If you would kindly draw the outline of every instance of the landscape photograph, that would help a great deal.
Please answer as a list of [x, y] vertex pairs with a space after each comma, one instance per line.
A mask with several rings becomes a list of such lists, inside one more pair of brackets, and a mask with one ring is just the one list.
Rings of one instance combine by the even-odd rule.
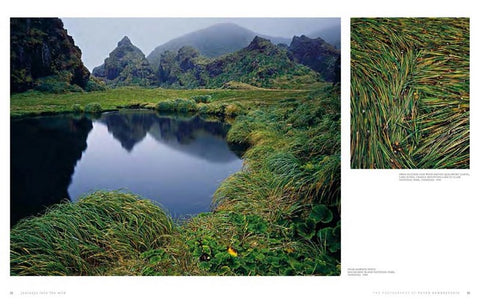
[[351, 129], [350, 152], [352, 169], [470, 169], [470, 22], [469, 18], [351, 18]]
[[[341, 272], [340, 129], [340, 18], [10, 18], [10, 276], [339, 276]], [[358, 20], [352, 21], [352, 119], [352, 167], [364, 168], [409, 167], [469, 167], [468, 19], [448, 19], [440, 24], [433, 19], [406, 36], [404, 28], [416, 20]]]

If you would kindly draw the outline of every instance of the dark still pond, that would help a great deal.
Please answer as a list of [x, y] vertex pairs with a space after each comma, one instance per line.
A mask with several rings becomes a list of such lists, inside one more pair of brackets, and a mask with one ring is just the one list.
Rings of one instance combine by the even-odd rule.
[[11, 121], [11, 225], [15, 224], [19, 219], [42, 212], [50, 205], [65, 199], [75, 200], [86, 193], [101, 189], [128, 191], [139, 194], [160, 203], [173, 217], [180, 217], [209, 211], [212, 196], [221, 181], [241, 168], [243, 162], [225, 140], [229, 125], [221, 122], [206, 120], [197, 116], [189, 117], [181, 117], [162, 115], [150, 111], [126, 110], [127, 111], [105, 113], [95, 119], [70, 115], [61, 115], [35, 118], [15, 119]]

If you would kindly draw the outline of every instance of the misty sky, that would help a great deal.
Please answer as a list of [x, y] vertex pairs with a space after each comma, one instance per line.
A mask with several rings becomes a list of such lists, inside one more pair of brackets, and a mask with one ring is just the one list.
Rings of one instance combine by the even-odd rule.
[[101, 65], [110, 52], [115, 48], [117, 44], [125, 35], [129, 37], [133, 44], [140, 48], [146, 56], [156, 47], [172, 39], [187, 33], [201, 29], [217, 23], [228, 22], [234, 23], [260, 34], [272, 36], [290, 38], [296, 35], [307, 34], [340, 24], [340, 18], [61, 18], [68, 32], [82, 51], [82, 61], [91, 72], [94, 67]]

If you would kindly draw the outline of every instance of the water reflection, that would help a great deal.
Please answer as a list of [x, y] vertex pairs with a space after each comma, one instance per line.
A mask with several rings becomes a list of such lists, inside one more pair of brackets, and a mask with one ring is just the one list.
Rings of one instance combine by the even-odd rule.
[[11, 211], [10, 216], [12, 225], [22, 218], [27, 216], [36, 214], [44, 210], [45, 206], [58, 202], [63, 199], [69, 199], [67, 189], [70, 184], [75, 165], [81, 157], [82, 153], [87, 147], [86, 142], [87, 136], [92, 128], [92, 122], [86, 118], [77, 119], [62, 115], [63, 116], [24, 119], [20, 120], [12, 120], [11, 127]]
[[[239, 158], [225, 149], [225, 137], [229, 128], [228, 124], [222, 123], [218, 121], [209, 121], [198, 116], [159, 115], [150, 111], [128, 110], [120, 112], [113, 112], [104, 114], [98, 121], [107, 126], [108, 130], [121, 144], [124, 149], [129, 152], [149, 134], [160, 143], [170, 146], [172, 148], [184, 153], [203, 158], [216, 162], [226, 162]], [[236, 153], [235, 146], [228, 149]]]
[[128, 110], [128, 111], [105, 113], [93, 122], [86, 118], [76, 118], [66, 115], [30, 119], [12, 120], [12, 176], [11, 221], [12, 225], [21, 218], [43, 211], [45, 206], [65, 198], [75, 200], [84, 193], [100, 189], [114, 190], [121, 189], [133, 192], [162, 203], [172, 215], [179, 216], [208, 211], [212, 196], [219, 183], [229, 175], [240, 169], [242, 162], [225, 141], [228, 125], [218, 121], [210, 121], [197, 116], [191, 117], [163, 116], [151, 111]]

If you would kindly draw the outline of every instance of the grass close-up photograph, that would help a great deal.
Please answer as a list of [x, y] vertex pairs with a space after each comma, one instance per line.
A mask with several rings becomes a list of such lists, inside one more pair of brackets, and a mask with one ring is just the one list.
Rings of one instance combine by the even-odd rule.
[[470, 18], [351, 18], [351, 63], [350, 164], [352, 169], [469, 169], [470, 163]]
[[340, 276], [340, 271], [340, 18], [10, 18], [10, 276]]

